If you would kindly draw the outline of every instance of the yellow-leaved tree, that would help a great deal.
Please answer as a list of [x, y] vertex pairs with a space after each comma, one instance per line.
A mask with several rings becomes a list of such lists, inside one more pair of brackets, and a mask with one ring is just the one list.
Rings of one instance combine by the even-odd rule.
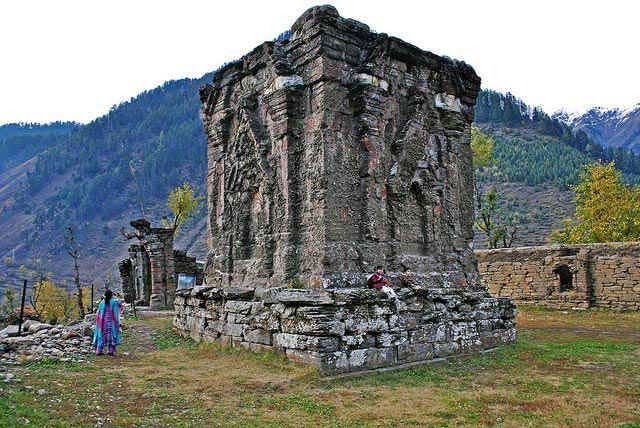
[[173, 215], [173, 222], [163, 218], [163, 226], [174, 228], [174, 236], [179, 228], [198, 208], [203, 198], [202, 196], [195, 196], [194, 191], [188, 183], [183, 183], [183, 185], [176, 188], [171, 192], [168, 198], [167, 204]]
[[[43, 322], [56, 323], [77, 319], [80, 315], [80, 309], [78, 305], [77, 296], [68, 292], [65, 288], [56, 286], [51, 280], [43, 280], [35, 283], [34, 288], [30, 297], [30, 302], [34, 316]], [[87, 287], [83, 287], [82, 299], [85, 308], [89, 306], [90, 291]]]
[[49, 280], [43, 280], [35, 283], [33, 291], [30, 300], [34, 315], [41, 321], [53, 323], [61, 322], [66, 320], [68, 301], [69, 297], [66, 291], [59, 287], [55, 286], [53, 282]]
[[497, 164], [494, 154], [495, 140], [473, 125], [471, 131], [471, 147], [473, 156], [474, 178], [474, 192], [476, 221], [474, 223], [475, 228], [484, 234], [488, 248], [511, 247], [519, 230], [519, 213], [505, 211], [500, 204], [501, 196], [493, 185], [483, 191], [480, 181], [482, 175], [490, 175], [495, 172], [493, 167]]
[[586, 165], [580, 177], [580, 184], [571, 187], [575, 192], [576, 209], [574, 219], [564, 220], [563, 229], [552, 233], [551, 239], [559, 243], [588, 243], [611, 242], [640, 241], [640, 186], [633, 187], [623, 184], [621, 174], [615, 167], [613, 162], [606, 164], [598, 162]]

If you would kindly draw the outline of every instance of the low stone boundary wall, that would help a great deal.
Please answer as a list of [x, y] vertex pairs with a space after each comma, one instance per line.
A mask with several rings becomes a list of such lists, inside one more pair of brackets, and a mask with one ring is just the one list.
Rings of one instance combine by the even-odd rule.
[[488, 250], [477, 251], [478, 265], [482, 279], [492, 295], [510, 297], [517, 303], [538, 305], [561, 309], [584, 309], [592, 307], [601, 307], [619, 310], [640, 310], [640, 242], [612, 243], [544, 246]]
[[492, 298], [486, 291], [461, 288], [449, 289], [440, 288], [416, 290], [404, 289], [399, 292], [400, 299], [398, 306], [379, 291], [361, 288], [326, 290], [272, 288], [255, 292], [251, 289], [217, 288], [203, 286], [188, 290], [178, 290], [176, 294], [174, 325], [179, 332], [200, 341], [216, 342], [236, 347], [243, 347], [256, 351], [275, 350], [284, 352], [287, 357], [315, 365], [325, 374], [354, 372], [479, 351], [516, 341], [515, 322], [516, 308], [509, 298]]

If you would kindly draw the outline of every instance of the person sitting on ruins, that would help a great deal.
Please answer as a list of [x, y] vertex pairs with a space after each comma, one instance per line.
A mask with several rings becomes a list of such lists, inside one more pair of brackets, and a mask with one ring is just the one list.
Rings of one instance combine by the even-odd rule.
[[108, 355], [114, 355], [116, 351], [116, 347], [120, 342], [120, 315], [122, 311], [122, 304], [120, 300], [113, 297], [113, 292], [107, 289], [102, 300], [100, 302], [96, 315], [96, 326], [94, 330], [93, 344], [96, 348], [96, 355], [102, 355], [104, 347], [108, 349]]
[[412, 274], [411, 270], [407, 268], [403, 273], [403, 274], [400, 280], [401, 287], [406, 288], [410, 288], [414, 291], [417, 291], [422, 289], [423, 288], [419, 285], [414, 284], [412, 280]]
[[399, 301], [398, 297], [393, 289], [389, 285], [389, 280], [385, 273], [383, 266], [377, 266], [375, 272], [368, 277], [367, 281], [370, 287], [381, 291], [385, 293], [389, 298], [394, 300], [397, 308]]

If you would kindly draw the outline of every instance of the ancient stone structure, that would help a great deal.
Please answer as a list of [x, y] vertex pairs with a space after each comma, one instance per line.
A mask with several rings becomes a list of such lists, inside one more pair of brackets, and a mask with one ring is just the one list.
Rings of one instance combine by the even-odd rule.
[[640, 310], [640, 243], [608, 243], [604, 244], [593, 244], [528, 247], [478, 251], [479, 269], [483, 280], [493, 295], [510, 297], [518, 303], [540, 305], [553, 308], [572, 309], [585, 309], [591, 307], [602, 307], [620, 310]]
[[196, 277], [196, 285], [202, 285], [203, 281], [203, 270], [204, 266], [193, 257], [188, 256], [186, 251], [177, 249], [173, 251], [174, 256], [174, 260], [175, 270], [176, 274], [183, 274]]
[[218, 70], [213, 84], [201, 88], [202, 114], [208, 144], [209, 257], [206, 274], [209, 285], [220, 276], [222, 283], [258, 287], [278, 286], [295, 279], [310, 287], [360, 285], [369, 271], [382, 262], [391, 272], [409, 268], [420, 274], [426, 272], [447, 273], [451, 283], [466, 285], [477, 282], [473, 253], [470, 249], [473, 216], [470, 130], [480, 79], [467, 64], [429, 53], [396, 38], [371, 32], [365, 24], [339, 17], [333, 6], [311, 8], [293, 24], [290, 39], [264, 43], [240, 60]]
[[[312, 7], [293, 24], [290, 39], [266, 42], [238, 61], [217, 71], [213, 84], [201, 88], [202, 114], [208, 145], [209, 254], [205, 275], [208, 286], [176, 292], [174, 327], [199, 340], [211, 340], [257, 350], [274, 349], [314, 364], [327, 373], [357, 371], [482, 350], [515, 340], [515, 307], [508, 298], [493, 299], [481, 285], [471, 246], [473, 213], [470, 127], [480, 80], [469, 65], [423, 51], [398, 39], [371, 32], [365, 24], [340, 17], [332, 6]], [[393, 284], [400, 285], [400, 273], [408, 269], [414, 273], [397, 302], [378, 291], [366, 289], [366, 277], [379, 263], [386, 266]]]
[[322, 290], [271, 288], [256, 296], [255, 289], [218, 288], [204, 286], [188, 290], [179, 290], [176, 294], [174, 327], [197, 340], [214, 341], [227, 345], [243, 347], [257, 351], [274, 350], [285, 352], [288, 357], [313, 364], [326, 374], [354, 372], [427, 360], [479, 351], [515, 341], [516, 336], [515, 325], [516, 308], [509, 298], [490, 298], [485, 291], [462, 287], [422, 289], [416, 291], [406, 288], [400, 292], [400, 302], [398, 306], [377, 290], [358, 288]]
[[157, 309], [172, 308], [177, 284], [177, 274], [196, 275], [196, 284], [202, 284], [203, 276], [203, 267], [197, 263], [195, 258], [187, 256], [185, 251], [173, 249], [173, 228], [152, 228], [147, 220], [139, 219], [131, 222], [131, 226], [135, 228], [135, 233], [124, 233], [129, 238], [137, 238], [140, 242], [129, 246], [129, 257], [118, 264], [125, 301]]

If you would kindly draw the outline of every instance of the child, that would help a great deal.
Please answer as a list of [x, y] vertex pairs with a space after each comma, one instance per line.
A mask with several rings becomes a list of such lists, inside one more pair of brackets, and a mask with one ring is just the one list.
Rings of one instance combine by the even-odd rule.
[[398, 298], [396, 294], [393, 289], [389, 285], [389, 281], [386, 275], [382, 266], [377, 266], [375, 272], [368, 277], [368, 283], [371, 288], [374, 288], [383, 292], [391, 299], [394, 299], [396, 306], [398, 306]]

